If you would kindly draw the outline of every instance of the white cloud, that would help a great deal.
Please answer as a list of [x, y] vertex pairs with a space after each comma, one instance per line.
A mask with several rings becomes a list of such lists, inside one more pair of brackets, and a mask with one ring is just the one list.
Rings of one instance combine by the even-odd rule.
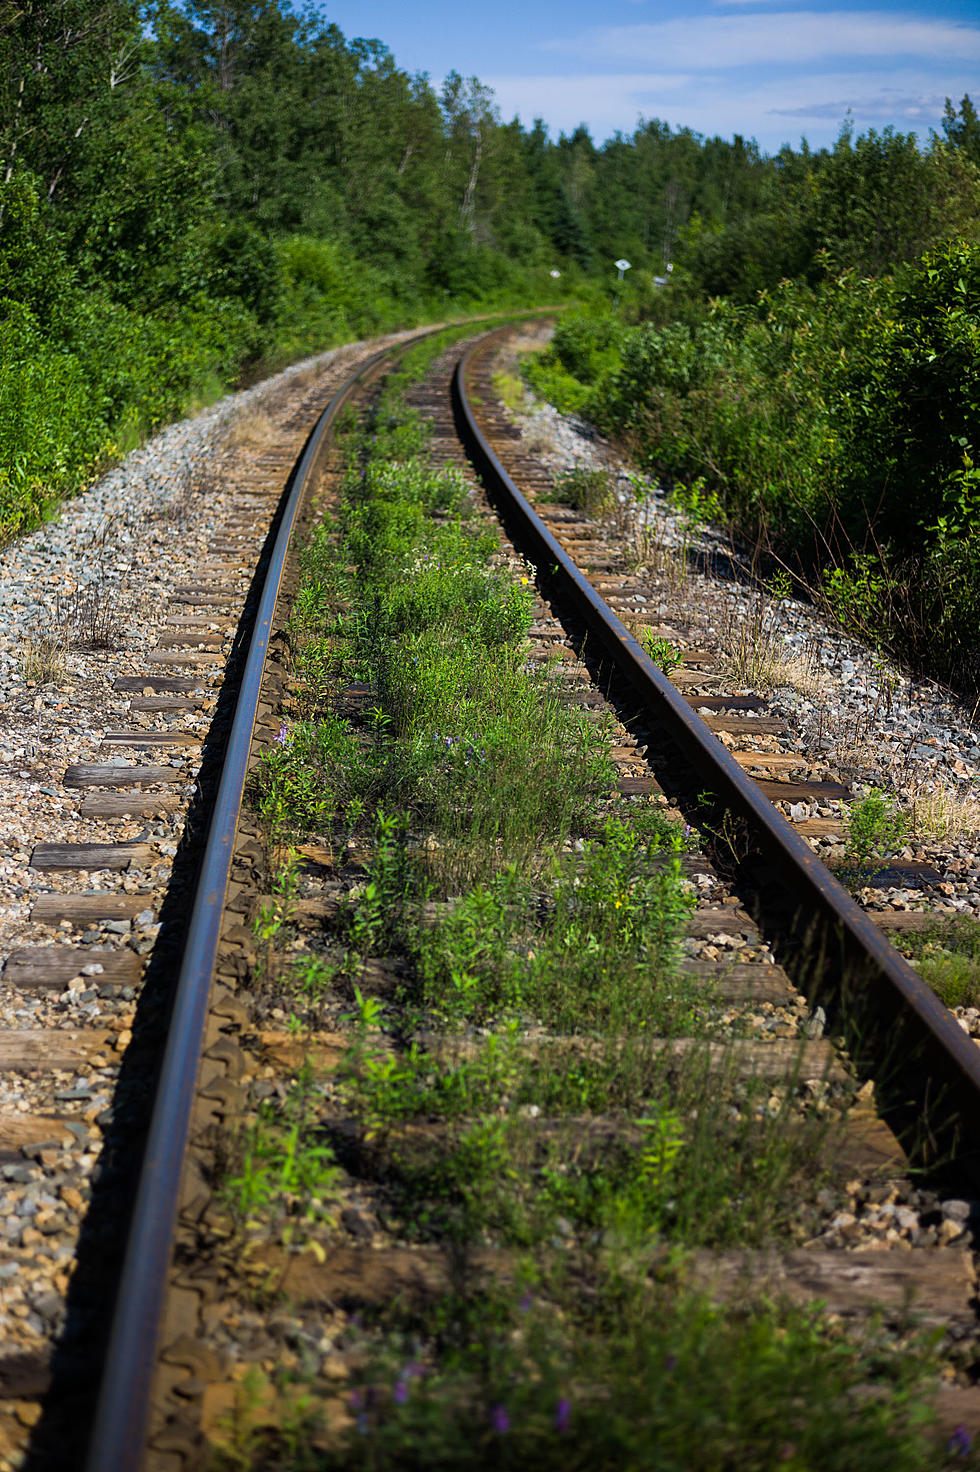
[[769, 114], [776, 117], [832, 121], [840, 121], [848, 111], [870, 123], [879, 126], [893, 124], [901, 131], [914, 131], [920, 128], [938, 128], [946, 95], [937, 93], [896, 95], [895, 89], [889, 88], [868, 96], [853, 96], [827, 101], [816, 101], [800, 106], [772, 107]]
[[832, 143], [849, 109], [858, 132], [891, 124], [901, 131], [917, 131], [923, 136], [940, 127], [945, 95], [959, 98], [977, 84], [968, 67], [932, 76], [927, 68], [890, 68], [886, 79], [872, 71], [835, 71], [809, 77], [768, 73], [751, 78], [697, 73], [671, 74], [635, 72], [578, 76], [490, 76], [483, 79], [492, 87], [504, 118], [519, 115], [525, 125], [542, 116], [554, 133], [571, 131], [584, 120], [598, 143], [617, 131], [634, 132], [639, 118], [658, 119], [710, 136], [730, 137], [735, 133], [757, 140], [764, 151], [774, 151], [787, 141], [796, 145], [804, 134], [816, 148]]
[[[507, 120], [518, 113], [527, 125], [537, 116], [546, 119], [554, 131], [570, 131], [586, 118], [604, 119], [594, 125], [595, 136], [600, 139], [618, 128], [625, 132], [633, 132], [640, 112], [648, 117], [663, 116], [662, 108], [669, 106], [674, 115], [681, 109], [680, 97], [692, 88], [696, 79], [686, 74], [621, 73], [567, 76], [540, 75], [488, 77], [484, 79], [492, 89], [502, 116]], [[620, 119], [610, 125], [610, 118]]]
[[576, 37], [547, 43], [547, 50], [635, 65], [647, 62], [661, 71], [672, 67], [725, 69], [739, 66], [801, 63], [807, 65], [827, 61], [886, 60], [900, 56], [962, 61], [980, 58], [980, 28], [949, 21], [932, 21], [889, 12], [785, 12], [745, 16], [703, 15], [651, 24], [595, 28]]

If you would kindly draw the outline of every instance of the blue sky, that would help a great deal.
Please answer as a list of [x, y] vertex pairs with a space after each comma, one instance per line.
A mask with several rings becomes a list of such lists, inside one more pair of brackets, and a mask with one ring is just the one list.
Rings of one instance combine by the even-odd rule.
[[641, 115], [709, 135], [754, 137], [766, 153], [805, 137], [814, 148], [833, 143], [849, 108], [858, 132], [890, 125], [903, 132], [939, 129], [946, 95], [958, 102], [966, 92], [980, 105], [980, 0], [937, 0], [933, 5], [872, 3], [849, 7], [827, 0], [609, 0], [602, 6], [579, 0], [495, 0], [492, 6], [462, 6], [452, 0], [329, 0], [325, 15], [347, 35], [381, 39], [408, 72], [427, 71], [436, 86], [451, 68], [491, 85], [504, 120], [518, 115], [526, 126], [541, 115], [555, 136], [584, 121], [599, 143], [616, 131], [633, 132]]

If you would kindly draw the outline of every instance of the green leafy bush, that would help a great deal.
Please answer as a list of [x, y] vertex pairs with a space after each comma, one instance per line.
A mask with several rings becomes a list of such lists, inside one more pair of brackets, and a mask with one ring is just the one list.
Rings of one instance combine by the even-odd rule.
[[579, 405], [605, 430], [628, 440], [639, 460], [666, 478], [701, 483], [745, 534], [768, 541], [805, 576], [822, 583], [829, 603], [853, 628], [928, 665], [934, 674], [976, 684], [980, 665], [980, 562], [976, 545], [980, 491], [980, 246], [961, 240], [936, 249], [889, 279], [870, 281], [846, 274], [815, 287], [786, 281], [759, 295], [753, 309], [717, 302], [700, 322], [634, 326], [587, 316], [563, 322], [531, 379], [543, 386], [554, 373], [574, 376]]
[[887, 795], [877, 788], [871, 788], [867, 794], [854, 800], [847, 812], [844, 821], [845, 847], [848, 854], [858, 865], [881, 861], [891, 856], [908, 830], [909, 822], [907, 817]]

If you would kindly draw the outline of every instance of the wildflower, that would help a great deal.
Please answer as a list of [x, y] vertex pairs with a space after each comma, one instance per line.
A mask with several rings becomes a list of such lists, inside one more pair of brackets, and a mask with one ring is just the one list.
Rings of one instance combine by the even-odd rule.
[[284, 747], [288, 744], [289, 738], [289, 733], [287, 725], [285, 721], [280, 724], [280, 728], [275, 740], [279, 745]]
[[948, 1443], [947, 1450], [949, 1455], [959, 1457], [966, 1457], [971, 1449], [972, 1439], [964, 1424], [960, 1423], [954, 1427]]
[[498, 1403], [492, 1407], [491, 1414], [491, 1424], [494, 1431], [502, 1435], [507, 1433], [510, 1428], [510, 1417], [505, 1407], [502, 1404]]
[[571, 1404], [567, 1398], [562, 1397], [558, 1401], [555, 1416], [555, 1429], [560, 1435], [565, 1433], [570, 1429], [571, 1413]]
[[396, 1382], [394, 1388], [393, 1397], [396, 1404], [404, 1404], [408, 1397], [408, 1383], [403, 1375]]

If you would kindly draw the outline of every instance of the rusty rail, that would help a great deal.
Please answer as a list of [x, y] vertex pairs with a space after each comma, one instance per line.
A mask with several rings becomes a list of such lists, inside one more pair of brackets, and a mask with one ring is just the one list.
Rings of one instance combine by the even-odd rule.
[[87, 1472], [136, 1472], [143, 1463], [159, 1334], [179, 1201], [180, 1183], [224, 905], [266, 657], [290, 539], [318, 455], [337, 416], [361, 380], [392, 350], [388, 348], [368, 358], [336, 393], [314, 427], [286, 485], [277, 533], [258, 606], [197, 888], [151, 1120], [88, 1455]]
[[481, 432], [465, 388], [475, 355], [487, 350], [486, 338], [462, 356], [452, 383], [456, 428], [515, 542], [598, 639], [613, 665], [635, 690], [651, 720], [672, 739], [706, 787], [749, 825], [754, 842], [773, 868], [783, 897], [791, 898], [796, 934], [807, 941], [783, 962], [804, 994], [836, 1005], [852, 1051], [874, 1047], [876, 1086], [887, 1116], [924, 1161], [955, 1157], [958, 1168], [980, 1181], [980, 1049], [766, 797], [652, 661], [560, 545], [515, 484]]

